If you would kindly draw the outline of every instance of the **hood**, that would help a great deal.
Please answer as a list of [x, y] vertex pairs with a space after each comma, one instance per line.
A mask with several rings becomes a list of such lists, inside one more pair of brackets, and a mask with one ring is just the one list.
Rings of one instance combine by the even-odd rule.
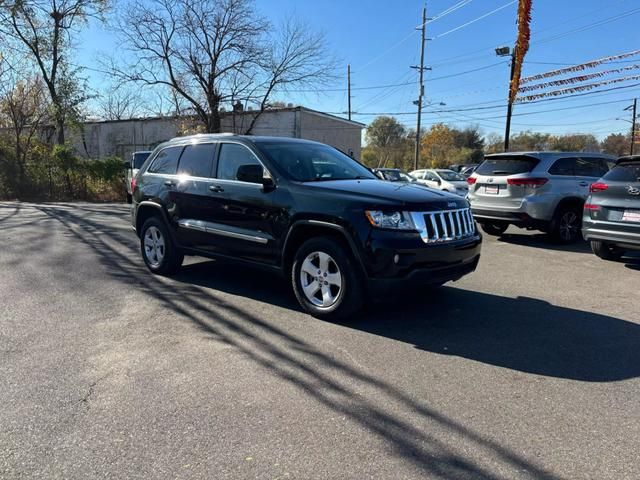
[[372, 206], [379, 205], [391, 206], [392, 205], [417, 208], [423, 208], [427, 203], [430, 208], [440, 209], [455, 208], [464, 208], [468, 206], [467, 202], [456, 195], [430, 188], [417, 183], [393, 182], [378, 180], [336, 180], [334, 181], [308, 182], [303, 185], [308, 188], [323, 191], [330, 191], [347, 195], [352, 199], [368, 203]]

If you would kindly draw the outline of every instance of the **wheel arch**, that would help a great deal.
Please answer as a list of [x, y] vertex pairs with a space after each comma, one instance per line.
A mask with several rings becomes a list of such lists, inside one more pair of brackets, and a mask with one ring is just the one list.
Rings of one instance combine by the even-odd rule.
[[581, 212], [585, 203], [585, 199], [578, 197], [570, 196], [572, 197], [566, 197], [560, 200], [554, 209], [554, 213], [553, 218], [556, 218], [557, 214], [561, 211], [562, 208], [571, 207], [576, 207]]
[[298, 220], [292, 225], [288, 232], [283, 245], [281, 263], [283, 271], [288, 274], [293, 264], [293, 257], [298, 248], [307, 240], [314, 237], [327, 236], [336, 239], [344, 245], [348, 252], [353, 257], [360, 268], [363, 275], [366, 271], [361, 256], [353, 239], [347, 230], [343, 226], [330, 222], [310, 219], [308, 220]]
[[146, 200], [139, 203], [136, 208], [135, 227], [136, 233], [140, 238], [142, 226], [148, 219], [154, 216], [160, 218], [165, 224], [173, 240], [175, 241], [175, 233], [171, 227], [167, 214], [162, 206], [158, 203]]

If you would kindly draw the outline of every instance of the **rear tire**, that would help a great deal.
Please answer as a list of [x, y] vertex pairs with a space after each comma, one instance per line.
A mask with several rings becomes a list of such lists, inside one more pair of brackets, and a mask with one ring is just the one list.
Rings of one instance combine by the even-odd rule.
[[307, 313], [317, 318], [336, 320], [347, 318], [362, 308], [364, 293], [362, 276], [355, 261], [340, 241], [329, 237], [317, 237], [308, 240], [302, 244], [296, 253], [291, 271], [291, 280], [293, 289], [298, 302]]
[[159, 217], [150, 217], [143, 225], [140, 235], [140, 244], [142, 257], [148, 269], [155, 274], [169, 276], [175, 274], [180, 268], [184, 259], [184, 255], [178, 250], [172, 239], [164, 222]]
[[489, 235], [494, 236], [501, 236], [508, 228], [509, 224], [504, 222], [485, 222], [480, 224], [483, 231]]
[[577, 242], [581, 238], [582, 216], [582, 210], [574, 206], [561, 206], [557, 210], [551, 223], [549, 233], [552, 240], [562, 244], [569, 244]]
[[613, 261], [618, 261], [624, 255], [624, 251], [618, 249], [612, 245], [601, 241], [596, 240], [592, 240], [590, 243], [592, 250], [595, 255], [604, 260]]

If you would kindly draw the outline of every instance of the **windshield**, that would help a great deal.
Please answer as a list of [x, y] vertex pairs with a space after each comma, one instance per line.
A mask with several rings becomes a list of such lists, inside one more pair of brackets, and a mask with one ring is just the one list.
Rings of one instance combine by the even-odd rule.
[[335, 149], [326, 145], [305, 143], [283, 142], [279, 143], [261, 143], [257, 145], [277, 167], [293, 180], [302, 182], [359, 179], [376, 179], [377, 177], [366, 168], [351, 158]]
[[463, 177], [459, 174], [453, 171], [449, 170], [438, 170], [437, 173], [443, 180], [448, 181], [466, 181], [464, 177]]
[[149, 156], [151, 152], [135, 152], [133, 155], [133, 168], [136, 169], [140, 169], [146, 160]]

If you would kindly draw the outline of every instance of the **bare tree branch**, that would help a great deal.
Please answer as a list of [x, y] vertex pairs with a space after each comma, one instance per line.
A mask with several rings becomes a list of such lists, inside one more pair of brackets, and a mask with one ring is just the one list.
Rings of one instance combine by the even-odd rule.
[[[291, 21], [285, 22], [282, 31], [274, 32], [270, 24], [255, 12], [252, 0], [131, 0], [115, 26], [123, 45], [133, 60], [125, 64], [112, 61], [108, 68], [114, 77], [123, 82], [133, 82], [153, 87], [166, 88], [184, 100], [203, 124], [207, 132], [219, 132], [221, 127], [220, 112], [224, 105], [231, 106], [237, 101], [258, 106], [257, 117], [266, 109], [274, 95], [296, 85], [317, 85], [329, 77], [332, 65], [327, 59], [324, 37], [315, 33], [307, 26]], [[248, 131], [253, 130], [255, 118]]]

